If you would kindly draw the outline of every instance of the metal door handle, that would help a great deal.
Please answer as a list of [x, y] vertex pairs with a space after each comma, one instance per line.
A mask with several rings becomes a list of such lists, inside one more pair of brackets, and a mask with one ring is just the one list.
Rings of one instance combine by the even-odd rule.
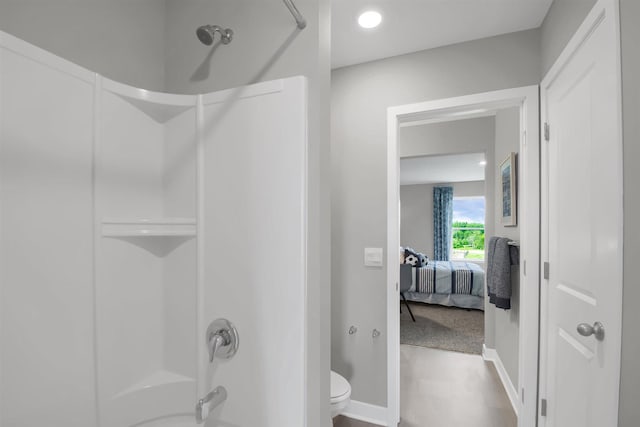
[[604, 340], [605, 335], [605, 331], [604, 327], [602, 323], [597, 321], [592, 326], [586, 323], [580, 323], [577, 327], [577, 332], [581, 335], [587, 337], [595, 334], [595, 338], [600, 341]]

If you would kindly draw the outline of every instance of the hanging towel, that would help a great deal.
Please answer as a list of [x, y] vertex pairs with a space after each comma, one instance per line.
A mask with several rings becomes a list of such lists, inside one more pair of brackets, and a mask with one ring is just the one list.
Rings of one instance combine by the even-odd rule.
[[519, 265], [519, 249], [515, 246], [510, 246], [508, 243], [510, 239], [495, 236], [490, 238], [488, 246], [487, 273], [487, 285], [489, 298], [489, 302], [495, 305], [499, 308], [507, 309], [511, 309], [511, 265]]

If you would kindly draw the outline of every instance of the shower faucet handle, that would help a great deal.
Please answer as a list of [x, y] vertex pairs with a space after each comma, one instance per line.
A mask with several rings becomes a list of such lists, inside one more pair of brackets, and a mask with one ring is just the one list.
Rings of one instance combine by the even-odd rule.
[[209, 362], [213, 362], [215, 357], [226, 359], [233, 357], [237, 352], [239, 345], [239, 336], [236, 328], [232, 323], [225, 319], [216, 319], [208, 326], [206, 333], [206, 341], [209, 354]]

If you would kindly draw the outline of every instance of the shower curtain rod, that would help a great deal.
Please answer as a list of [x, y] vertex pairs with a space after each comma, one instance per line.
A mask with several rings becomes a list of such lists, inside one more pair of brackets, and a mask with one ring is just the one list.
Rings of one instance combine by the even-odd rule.
[[297, 24], [297, 27], [302, 30], [307, 26], [306, 21], [293, 2], [293, 0], [283, 0], [285, 4], [293, 16]]

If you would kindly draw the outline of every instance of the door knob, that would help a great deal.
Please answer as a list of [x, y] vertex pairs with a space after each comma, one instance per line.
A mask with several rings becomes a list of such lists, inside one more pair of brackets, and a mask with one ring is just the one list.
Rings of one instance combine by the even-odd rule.
[[586, 337], [594, 335], [597, 340], [602, 341], [605, 336], [605, 330], [603, 324], [600, 322], [595, 322], [592, 326], [586, 323], [580, 323], [577, 327], [577, 332], [581, 335]]

